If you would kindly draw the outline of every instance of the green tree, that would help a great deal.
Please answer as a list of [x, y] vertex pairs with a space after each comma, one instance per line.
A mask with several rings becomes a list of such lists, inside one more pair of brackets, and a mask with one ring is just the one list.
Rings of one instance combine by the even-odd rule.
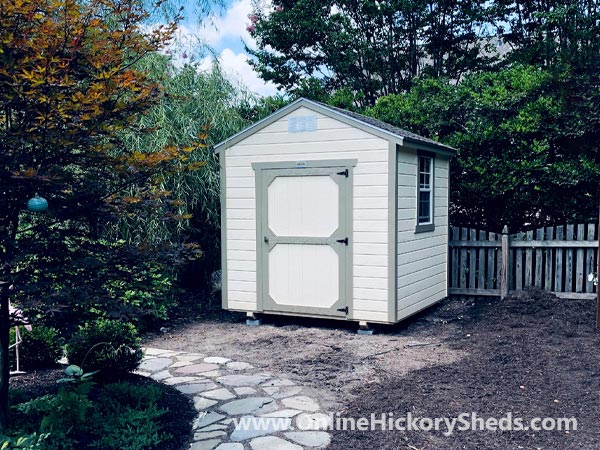
[[[161, 180], [157, 188], [158, 192], [169, 192], [169, 196], [158, 199], [140, 199], [135, 206], [137, 214], [129, 216], [122, 215], [110, 235], [136, 245], [157, 246], [163, 245], [176, 246], [186, 243], [198, 246], [193, 258], [188, 263], [193, 269], [195, 282], [220, 266], [220, 201], [219, 160], [212, 147], [252, 123], [239, 107], [243, 104], [253, 108], [257, 100], [226, 78], [217, 64], [208, 71], [201, 71], [196, 63], [188, 63], [181, 67], [174, 67], [171, 58], [163, 55], [152, 55], [136, 67], [162, 83], [165, 95], [144, 115], [138, 118], [137, 127], [152, 131], [141, 135], [134, 130], [128, 130], [123, 136], [126, 148], [145, 153], [160, 153], [165, 146], [175, 146], [182, 149], [186, 159], [179, 164], [195, 166], [195, 171], [173, 171], [169, 168], [160, 174]], [[168, 214], [179, 220], [163, 220]]]
[[[126, 148], [116, 134], [134, 125], [137, 117], [158, 101], [162, 92], [156, 83], [133, 66], [145, 56], [163, 48], [175, 30], [175, 23], [150, 29], [143, 26], [150, 13], [136, 0], [94, 0], [82, 3], [72, 0], [22, 1], [0, 0], [0, 208], [0, 287], [2, 291], [0, 307], [0, 427], [5, 427], [8, 420], [8, 387], [9, 375], [8, 352], [9, 327], [8, 304], [10, 295], [42, 305], [73, 302], [78, 280], [82, 285], [82, 294], [97, 298], [110, 291], [107, 285], [99, 292], [86, 284], [86, 275], [106, 272], [106, 265], [115, 261], [102, 252], [119, 245], [102, 240], [102, 232], [115, 215], [122, 214], [133, 202], [124, 191], [134, 185], [141, 196], [155, 192], [157, 168], [181, 162], [181, 154], [175, 147], [166, 147], [159, 153], [149, 155]], [[47, 198], [51, 206], [48, 215], [36, 216], [24, 211], [26, 201], [37, 192]], [[121, 256], [132, 253], [120, 246]], [[122, 257], [118, 259], [125, 267], [127, 259]]]
[[[380, 119], [441, 141], [458, 149], [458, 156], [451, 163], [451, 222], [456, 225], [478, 226], [499, 231], [505, 223], [515, 230], [523, 227], [594, 219], [596, 215], [597, 181], [600, 171], [600, 160], [598, 156], [598, 127], [587, 125], [587, 121], [598, 123], [597, 114], [585, 120], [563, 105], [562, 81], [549, 72], [526, 66], [517, 66], [498, 72], [469, 75], [458, 86], [440, 79], [421, 80], [407, 94], [383, 97], [368, 113]], [[598, 101], [597, 95], [589, 101]]]
[[386, 1], [282, 0], [268, 13], [258, 6], [250, 17], [251, 22], [248, 28], [258, 44], [258, 49], [245, 49], [256, 58], [251, 62], [263, 79], [273, 82], [290, 93], [306, 93], [307, 84], [317, 83], [328, 94], [344, 89], [356, 96], [354, 100], [358, 106], [372, 105], [379, 96], [402, 92], [410, 88], [413, 79], [424, 74], [459, 79], [463, 74], [486, 67], [492, 58], [480, 50], [489, 42], [485, 38], [487, 6], [486, 2], [459, 0], [425, 1], [390, 0]]

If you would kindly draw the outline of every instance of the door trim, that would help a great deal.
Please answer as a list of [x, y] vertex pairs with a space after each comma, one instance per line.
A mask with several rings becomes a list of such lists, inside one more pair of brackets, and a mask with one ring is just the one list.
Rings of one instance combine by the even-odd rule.
[[[256, 223], [256, 279], [257, 311], [264, 312], [264, 298], [266, 290], [264, 272], [266, 265], [262, 257], [267, 253], [263, 251], [263, 226], [266, 202], [264, 196], [263, 181], [265, 177], [269, 176], [269, 170], [276, 169], [297, 170], [300, 177], [303, 169], [316, 168], [338, 168], [342, 171], [347, 170], [346, 198], [341, 200], [345, 203], [345, 216], [346, 234], [349, 239], [346, 249], [345, 266], [340, 268], [340, 277], [343, 281], [340, 290], [340, 295], [345, 295], [348, 311], [344, 319], [352, 319], [353, 315], [353, 210], [353, 169], [357, 163], [357, 159], [341, 159], [337, 160], [319, 160], [260, 162], [251, 163], [255, 173]], [[277, 314], [300, 315], [316, 315], [311, 313], [288, 311], [282, 311]], [[323, 317], [333, 317], [343, 319], [343, 315], [328, 316], [324, 313]]]

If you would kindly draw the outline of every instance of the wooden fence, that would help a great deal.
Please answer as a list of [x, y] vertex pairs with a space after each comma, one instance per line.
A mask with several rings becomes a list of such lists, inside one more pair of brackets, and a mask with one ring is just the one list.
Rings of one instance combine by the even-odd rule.
[[596, 287], [588, 279], [588, 274], [596, 272], [597, 264], [598, 232], [596, 224], [580, 224], [541, 228], [509, 235], [506, 229], [500, 234], [466, 228], [451, 227], [449, 239], [449, 295], [505, 296], [511, 291], [520, 291], [532, 286], [551, 292], [562, 298], [595, 298]]

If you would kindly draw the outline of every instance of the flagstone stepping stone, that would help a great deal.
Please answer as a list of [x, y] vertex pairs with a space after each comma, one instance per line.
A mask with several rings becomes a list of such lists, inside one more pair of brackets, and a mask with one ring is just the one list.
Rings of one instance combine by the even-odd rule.
[[223, 384], [230, 386], [255, 386], [261, 384], [269, 378], [268, 376], [264, 375], [256, 374], [258, 375], [228, 375], [217, 378], [217, 381]]
[[137, 370], [133, 372], [135, 374], [146, 377], [150, 377], [152, 374], [149, 372], [139, 371]]
[[197, 383], [185, 384], [177, 386], [176, 387], [179, 391], [185, 394], [194, 394], [206, 391], [214, 390], [218, 386], [210, 381], [205, 383]]
[[143, 351], [145, 357], [150, 356], [155, 356], [160, 354], [164, 352], [164, 350], [153, 348], [144, 348]]
[[174, 377], [163, 379], [161, 382], [168, 385], [175, 385], [184, 383], [188, 383], [192, 382], [197, 381], [201, 378], [188, 376], [189, 377]]
[[243, 444], [239, 443], [223, 443], [225, 444], [221, 444], [214, 450], [244, 450], [244, 448]]
[[203, 371], [202, 376], [206, 377], [215, 378], [223, 375], [223, 372], [219, 371], [220, 370], [216, 370], [214, 371], [204, 372]]
[[200, 396], [196, 396], [195, 398], [194, 396], [194, 406], [198, 411], [203, 410], [215, 405], [217, 401], [206, 398]]
[[194, 439], [195, 441], [212, 439], [215, 438], [221, 438], [227, 435], [224, 431], [218, 430], [214, 431], [206, 431], [196, 432], [194, 435]]
[[226, 416], [213, 411], [212, 411], [205, 414], [203, 413], [197, 418], [194, 420], [193, 427], [194, 430], [200, 429], [219, 421], [225, 418]]
[[[250, 416], [245, 416], [238, 421], [238, 425], [231, 434], [229, 438], [232, 441], [245, 441], [245, 440], [289, 430], [291, 423], [291, 419], [287, 418], [279, 418], [276, 420], [270, 420], [266, 421], [256, 417]], [[244, 427], [240, 425], [242, 420], [245, 420]]]
[[302, 413], [302, 411], [293, 409], [285, 409], [281, 410], [278, 410], [267, 413], [260, 414], [261, 417], [285, 417], [290, 418]]
[[188, 366], [194, 364], [194, 362], [190, 361], [180, 361], [176, 362], [170, 366], [171, 369], [176, 368], [178, 368]]
[[280, 399], [297, 395], [302, 391], [302, 388], [295, 386], [291, 386], [289, 387], [264, 387], [263, 390], [268, 394], [272, 396], [273, 398]]
[[329, 433], [321, 431], [301, 431], [297, 432], [287, 432], [283, 434], [288, 438], [293, 441], [306, 447], [316, 447], [321, 448], [325, 447], [329, 445], [331, 441], [331, 437]]
[[201, 393], [202, 396], [217, 400], [228, 400], [236, 397], [231, 392], [224, 388], [214, 390]]
[[204, 427], [198, 430], [198, 432], [218, 431], [226, 430], [228, 428], [226, 425], [220, 424], [214, 424], [206, 427]]
[[303, 450], [301, 446], [297, 445], [285, 440], [278, 437], [272, 436], [265, 437], [261, 437], [254, 439], [250, 442], [250, 445], [253, 450]]
[[170, 358], [154, 358], [145, 360], [139, 365], [139, 370], [150, 372], [157, 372], [165, 369], [169, 367], [174, 361]]
[[168, 378], [172, 377], [172, 376], [168, 370], [163, 370], [165, 371], [158, 372], [149, 376], [153, 379], [157, 381], [161, 381]]
[[278, 410], [279, 408], [276, 402], [274, 400], [273, 402], [265, 404], [264, 406], [260, 408], [255, 411], [254, 412], [255, 415], [260, 415]]
[[298, 429], [306, 431], [309, 430], [313, 431], [320, 430], [328, 429], [331, 425], [332, 421], [331, 417], [326, 414], [320, 413], [313, 414], [309, 414], [303, 413], [296, 418], [296, 424]]
[[297, 396], [283, 399], [282, 402], [283, 405], [291, 409], [299, 409], [305, 411], [314, 412], [320, 409], [319, 405], [313, 400], [311, 398], [304, 396]]
[[231, 370], [238, 371], [252, 369], [254, 368], [254, 366], [248, 363], [244, 362], [228, 362], [227, 364], [226, 362], [226, 367]]
[[238, 415], [249, 414], [254, 412], [262, 407], [267, 404], [275, 402], [272, 398], [266, 397], [248, 397], [241, 399], [235, 400], [224, 404], [219, 407], [219, 410], [224, 412], [230, 415]]
[[206, 357], [206, 355], [195, 353], [185, 353], [183, 354], [175, 356], [177, 360], [182, 361], [196, 361], [205, 357]]
[[255, 394], [257, 390], [251, 387], [237, 387], [239, 388], [234, 388], [234, 392], [235, 391], [237, 395], [248, 395]]
[[194, 364], [179, 368], [174, 372], [184, 374], [193, 374], [211, 371], [218, 369], [219, 366], [215, 364], [203, 363], [198, 364]]
[[220, 364], [224, 364], [231, 361], [230, 359], [222, 357], [206, 357], [205, 359], [204, 357], [204, 362], [209, 363]]
[[195, 442], [190, 445], [190, 450], [212, 450], [216, 448], [222, 441], [219, 439], [213, 439], [211, 440], [201, 441]]

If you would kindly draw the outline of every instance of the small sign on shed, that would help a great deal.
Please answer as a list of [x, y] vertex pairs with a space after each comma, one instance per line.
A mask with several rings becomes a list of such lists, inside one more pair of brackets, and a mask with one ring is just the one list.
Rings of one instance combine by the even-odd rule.
[[221, 168], [222, 238], [222, 304], [225, 309], [255, 313], [287, 314], [378, 323], [395, 323], [447, 297], [447, 271], [449, 160], [455, 153], [454, 149], [371, 118], [305, 99], [300, 99], [218, 145]]

